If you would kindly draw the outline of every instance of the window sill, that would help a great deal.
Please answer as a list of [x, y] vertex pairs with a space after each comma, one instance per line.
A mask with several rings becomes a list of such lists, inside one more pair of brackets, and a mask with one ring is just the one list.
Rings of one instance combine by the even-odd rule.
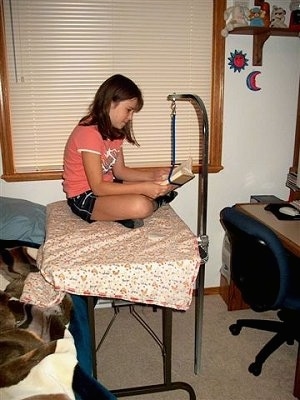
[[[46, 171], [42, 172], [28, 172], [20, 173], [4, 174], [0, 177], [5, 181], [8, 182], [16, 182], [35, 181], [58, 180], [62, 180], [62, 171]], [[210, 165], [208, 169], [208, 173], [218, 173], [224, 168], [221, 166]], [[194, 173], [199, 173], [198, 168], [196, 165], [193, 169]], [[154, 167], [148, 167], [142, 169], [156, 168]]]

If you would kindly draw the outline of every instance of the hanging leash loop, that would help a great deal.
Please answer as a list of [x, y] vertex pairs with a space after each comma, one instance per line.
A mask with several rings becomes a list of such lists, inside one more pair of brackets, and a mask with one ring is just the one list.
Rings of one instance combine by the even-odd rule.
[[175, 95], [172, 99], [171, 108], [171, 165], [173, 168], [176, 162], [176, 102]]
[[[174, 168], [176, 164], [176, 101], [175, 94], [174, 92], [174, 97], [172, 98], [171, 107], [171, 115], [170, 113], [171, 119], [171, 166], [168, 178], [168, 180], [170, 184], [174, 184], [171, 180], [171, 176], [173, 172]], [[180, 185], [175, 184], [179, 187]]]

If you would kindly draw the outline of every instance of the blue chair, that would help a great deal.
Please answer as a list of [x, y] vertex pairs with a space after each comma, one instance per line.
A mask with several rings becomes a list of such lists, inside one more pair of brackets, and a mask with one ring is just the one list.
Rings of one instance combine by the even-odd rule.
[[291, 346], [296, 340], [299, 344], [300, 332], [300, 266], [299, 259], [292, 255], [282, 246], [281, 242], [274, 232], [264, 225], [253, 218], [239, 211], [234, 207], [226, 207], [220, 213], [220, 221], [229, 239], [231, 246], [231, 278], [240, 291], [244, 301], [257, 313], [275, 309], [280, 320], [248, 319], [240, 319], [228, 328], [233, 335], [238, 335], [243, 327], [247, 327], [276, 333], [257, 355], [254, 362], [248, 368], [249, 372], [256, 376], [260, 375], [263, 364], [268, 357], [285, 342]]

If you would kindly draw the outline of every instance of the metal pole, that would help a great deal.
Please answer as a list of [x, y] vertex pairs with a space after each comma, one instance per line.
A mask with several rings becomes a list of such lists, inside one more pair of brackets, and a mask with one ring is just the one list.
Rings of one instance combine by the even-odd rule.
[[196, 111], [200, 111], [204, 122], [200, 125], [199, 120], [199, 151], [202, 137], [202, 154], [201, 175], [199, 170], [198, 189], [198, 200], [197, 231], [200, 255], [202, 256], [202, 262], [196, 282], [195, 316], [195, 337], [194, 360], [194, 371], [196, 375], [200, 372], [201, 356], [202, 338], [204, 295], [205, 264], [208, 258], [208, 237], [206, 233], [207, 225], [207, 202], [208, 180], [208, 158], [209, 128], [207, 112], [203, 102], [199, 96], [191, 94], [179, 94], [173, 93], [168, 96], [167, 99], [173, 101], [178, 100], [189, 101], [194, 107]]

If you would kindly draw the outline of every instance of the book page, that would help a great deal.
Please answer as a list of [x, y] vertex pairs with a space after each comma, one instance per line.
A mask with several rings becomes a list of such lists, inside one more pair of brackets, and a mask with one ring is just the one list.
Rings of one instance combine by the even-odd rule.
[[171, 183], [176, 184], [181, 186], [189, 181], [194, 178], [194, 174], [192, 171], [192, 159], [190, 156], [190, 158], [183, 162], [179, 165], [174, 168], [172, 174], [170, 178], [170, 182], [167, 178], [163, 183], [164, 185]]

